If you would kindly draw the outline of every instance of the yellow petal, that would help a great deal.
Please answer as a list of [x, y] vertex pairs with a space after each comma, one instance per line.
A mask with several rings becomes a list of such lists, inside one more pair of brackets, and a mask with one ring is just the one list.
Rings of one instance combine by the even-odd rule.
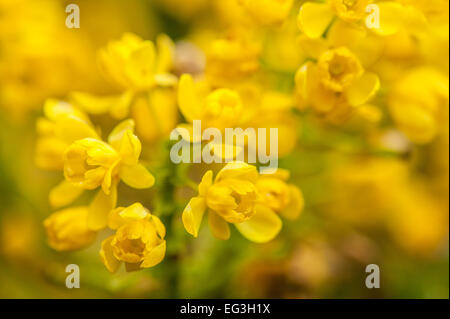
[[66, 102], [53, 99], [46, 99], [44, 106], [44, 113], [47, 118], [53, 121], [55, 121], [63, 117], [71, 115], [76, 117], [85, 121], [89, 121], [89, 119], [85, 113], [80, 110], [76, 108], [71, 104]]
[[289, 203], [286, 208], [281, 211], [280, 214], [285, 218], [293, 220], [299, 217], [301, 212], [303, 209], [304, 205], [304, 201], [303, 196], [299, 188], [293, 185], [289, 185], [290, 196], [290, 200]]
[[108, 137], [108, 143], [116, 149], [119, 149], [121, 141], [125, 133], [129, 130], [134, 133], [135, 123], [133, 119], [128, 119], [121, 122], [117, 125], [114, 128], [111, 132]]
[[380, 22], [379, 28], [372, 28], [371, 30], [380, 35], [385, 36], [394, 34], [399, 31], [403, 24], [403, 11], [404, 7], [400, 4], [390, 1], [386, 1], [388, 2], [383, 2], [377, 3], [380, 12], [379, 16]]
[[134, 165], [125, 165], [121, 167], [120, 173], [120, 177], [122, 181], [131, 187], [138, 189], [143, 189], [152, 187], [154, 185], [155, 179], [151, 173], [141, 164]]
[[140, 266], [142, 268], [147, 268], [152, 267], [160, 263], [164, 258], [166, 250], [166, 242], [165, 239], [162, 243], [155, 247], [145, 256], [143, 261]]
[[111, 245], [111, 242], [114, 237], [115, 236], [110, 236], [103, 241], [101, 245], [101, 249], [99, 253], [101, 259], [103, 263], [107, 269], [109, 271], [112, 273], [116, 272], [118, 268], [120, 265], [120, 260], [116, 259], [113, 253]]
[[202, 178], [202, 179], [198, 187], [199, 195], [202, 196], [206, 196], [207, 189], [212, 185], [213, 179], [213, 172], [210, 170], [206, 172]]
[[108, 216], [111, 210], [115, 208], [117, 200], [117, 190], [115, 185], [111, 188], [111, 193], [107, 196], [101, 189], [97, 194], [94, 199], [89, 206], [88, 221], [88, 228], [92, 230], [99, 230], [104, 228], [107, 226]]
[[282, 225], [281, 220], [276, 213], [269, 208], [258, 204], [255, 208], [255, 214], [248, 220], [241, 223], [235, 224], [236, 227], [241, 234], [249, 240], [258, 243], [262, 243], [267, 242], [271, 240], [280, 232]]
[[140, 220], [145, 219], [148, 215], [149, 217], [149, 212], [146, 208], [145, 209], [141, 203], [135, 203], [131, 205], [122, 210], [118, 213], [120, 217], [130, 220]]
[[299, 28], [310, 38], [319, 38], [325, 31], [333, 19], [334, 13], [328, 3], [319, 3], [305, 2], [300, 9], [297, 20]]
[[101, 97], [93, 95], [88, 93], [78, 92], [74, 92], [70, 94], [70, 98], [71, 102], [86, 112], [90, 114], [102, 114], [109, 113], [115, 118], [120, 119], [125, 117], [128, 115], [131, 102], [133, 97], [133, 93], [131, 91], [127, 91], [120, 95]]
[[157, 38], [156, 42], [158, 51], [158, 55], [156, 69], [156, 73], [164, 73], [170, 70], [172, 66], [173, 57], [174, 51], [174, 44], [172, 40], [165, 34], [160, 34]]
[[230, 231], [228, 223], [221, 217], [215, 213], [213, 212], [209, 212], [208, 217], [208, 221], [210, 230], [214, 237], [218, 239], [224, 240], [228, 240], [230, 236]]
[[341, 20], [337, 20], [331, 27], [327, 34], [327, 38], [332, 46], [336, 47], [353, 45], [358, 43], [366, 37], [367, 32], [364, 28]]
[[125, 71], [131, 81], [136, 85], [146, 87], [152, 86], [155, 83], [153, 78], [155, 71], [155, 63], [156, 57], [154, 44], [150, 41], [145, 41], [139, 48], [133, 51], [127, 62], [126, 66]]
[[310, 38], [303, 34], [301, 34], [297, 39], [298, 44], [302, 49], [302, 50], [305, 54], [306, 57], [309, 57], [314, 59], [318, 59], [322, 53], [326, 51], [329, 47], [326, 39], [322, 38], [318, 38], [314, 39]]
[[[110, 189], [112, 184], [113, 178], [113, 174], [116, 170], [116, 168], [120, 162], [120, 159], [118, 159], [109, 167], [103, 177], [103, 180], [101, 186], [103, 191], [108, 195], [110, 194]], [[89, 173], [89, 171], [85, 174]]]
[[83, 120], [73, 116], [68, 116], [64, 118], [59, 120], [55, 124], [55, 135], [66, 142], [71, 143], [78, 140], [86, 138], [98, 138], [98, 135], [94, 128], [90, 126], [87, 122]]
[[49, 194], [49, 200], [52, 207], [56, 208], [67, 205], [71, 203], [75, 200], [82, 194], [84, 190], [82, 188], [78, 187], [67, 181], [63, 179], [63, 181], [53, 188], [52, 189]]
[[188, 122], [193, 122], [193, 120], [201, 120], [201, 115], [200, 108], [201, 106], [196, 95], [196, 91], [194, 82], [192, 76], [188, 74], [183, 74], [180, 79], [178, 89], [178, 104], [181, 112]]
[[157, 232], [161, 239], [162, 239], [165, 237], [166, 231], [165, 227], [160, 218], [152, 214], [151, 219], [155, 226]]
[[380, 87], [380, 82], [378, 77], [375, 73], [365, 72], [360, 78], [356, 79], [352, 85], [347, 89], [346, 93], [348, 101], [351, 105], [356, 106], [366, 103], [369, 99], [373, 97]]
[[115, 230], [119, 228], [121, 226], [126, 222], [126, 220], [120, 216], [120, 212], [124, 210], [126, 208], [122, 207], [118, 207], [114, 209], [110, 211], [110, 212], [108, 215], [108, 223], [107, 221], [108, 228]]
[[120, 142], [120, 147], [118, 150], [121, 155], [122, 163], [129, 165], [133, 165], [138, 163], [138, 160], [141, 152], [142, 146], [140, 141], [137, 136], [133, 134], [131, 130], [127, 130], [124, 134]]
[[255, 166], [247, 164], [247, 163], [239, 161], [235, 161], [230, 163], [229, 163], [223, 168], [219, 172], [216, 177], [216, 182], [226, 179], [230, 178], [235, 179], [242, 179], [255, 182], [259, 175]]
[[161, 74], [156, 74], [154, 78], [155, 82], [158, 86], [165, 87], [172, 87], [176, 85], [178, 80], [178, 79], [175, 75], [168, 73], [159, 73]]
[[189, 202], [183, 212], [182, 217], [183, 224], [187, 232], [196, 237], [198, 236], [198, 233], [206, 206], [206, 202], [204, 198], [200, 197], [193, 197]]

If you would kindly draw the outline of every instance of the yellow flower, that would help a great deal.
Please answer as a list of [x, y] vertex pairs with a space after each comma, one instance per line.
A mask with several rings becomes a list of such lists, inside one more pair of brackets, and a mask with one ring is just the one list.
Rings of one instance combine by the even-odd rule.
[[207, 77], [214, 85], [223, 86], [246, 77], [256, 72], [259, 68], [259, 59], [261, 52], [261, 46], [259, 42], [248, 35], [248, 31], [241, 28], [236, 28], [229, 31], [226, 36], [212, 41], [206, 51], [207, 60], [205, 73]]
[[266, 25], [277, 24], [283, 22], [289, 14], [293, 4], [293, 0], [240, 0], [240, 4], [243, 5], [247, 13], [251, 16], [260, 24]]
[[[293, 115], [292, 111], [295, 105], [295, 101], [291, 94], [287, 94], [276, 91], [269, 87], [262, 87], [253, 83], [248, 84], [236, 89], [242, 98], [244, 107], [239, 125], [243, 128], [254, 128], [256, 132], [255, 143], [259, 136], [258, 128], [265, 128], [266, 132], [270, 132], [270, 128], [274, 128], [278, 129], [278, 156], [283, 157], [292, 152], [296, 145], [298, 137], [299, 122]], [[264, 150], [268, 155], [270, 152], [270, 134], [266, 133], [266, 149]], [[258, 145], [253, 145], [248, 141], [244, 141], [247, 145], [249, 149], [254, 148], [258, 152]]]
[[258, 178], [256, 167], [247, 164], [243, 162], [231, 162], [224, 167], [217, 175], [213, 182], [213, 171], [208, 171], [203, 177], [199, 187], [199, 195], [191, 199], [184, 211], [182, 215], [183, 224], [187, 232], [197, 238], [204, 212], [208, 209], [208, 219], [209, 227], [212, 233], [216, 238], [225, 240], [230, 237], [230, 231], [228, 223], [234, 224], [238, 230], [243, 236], [252, 241], [260, 243], [272, 240], [280, 231], [282, 224], [277, 214], [267, 207], [258, 203], [259, 196], [255, 184]]
[[[339, 22], [344, 22], [343, 26], [348, 30], [364, 27], [366, 24], [364, 20], [367, 18], [366, 8], [373, 1], [367, 0], [327, 0], [329, 1], [318, 3], [308, 2], [304, 3], [300, 9], [297, 20], [299, 27], [305, 35], [311, 38], [317, 38], [321, 37], [337, 17]], [[419, 28], [425, 24], [425, 18], [419, 10], [411, 6], [405, 6], [399, 3], [391, 1], [376, 2], [379, 12], [379, 26], [370, 28], [374, 33], [382, 36], [391, 35], [404, 28]]]
[[122, 119], [128, 116], [130, 112], [136, 123], [136, 127], [141, 137], [146, 140], [152, 142], [162, 137], [166, 137], [175, 126], [177, 121], [177, 115], [176, 98], [172, 87], [177, 83], [177, 78], [168, 72], [172, 69], [174, 45], [166, 35], [160, 35], [157, 39], [158, 54], [156, 54], [155, 45], [150, 41], [144, 41], [134, 34], [126, 33], [120, 40], [110, 42], [106, 49], [100, 51], [99, 56], [101, 67], [105, 74], [106, 78], [116, 83], [122, 90], [122, 94], [102, 97], [82, 92], [72, 92], [69, 97], [72, 103], [90, 114], [108, 114], [117, 119]]
[[365, 104], [378, 91], [380, 84], [379, 79], [377, 75], [369, 72], [365, 72], [358, 59], [351, 51], [344, 47], [340, 47], [323, 52], [316, 63], [310, 61], [304, 64], [297, 72], [295, 80], [296, 82], [296, 91], [299, 107], [302, 109], [308, 106], [312, 106], [315, 111], [322, 113], [328, 113], [337, 112]]
[[421, 67], [411, 71], [393, 85], [388, 104], [390, 113], [399, 127], [413, 142], [420, 143], [425, 143], [429, 142], [440, 132], [446, 129], [448, 135], [448, 127], [449, 81], [448, 77], [431, 68]]
[[[90, 122], [88, 117], [84, 113], [68, 103], [52, 99], [48, 99], [44, 105], [44, 113], [45, 117], [39, 118], [37, 124], [38, 138], [36, 144], [35, 162], [38, 167], [49, 170], [63, 170], [64, 164], [64, 153], [69, 146], [77, 140], [85, 138], [99, 138], [97, 133]], [[79, 197], [82, 193], [83, 189], [64, 180], [50, 191], [49, 196], [49, 201], [52, 207], [61, 207], [69, 204]]]
[[84, 206], [74, 207], [56, 212], [49, 216], [44, 222], [49, 244], [54, 249], [60, 251], [67, 251], [80, 249], [85, 247], [92, 243], [96, 236], [96, 232], [88, 229], [87, 224], [88, 208]]
[[157, 43], [159, 51], [157, 56], [155, 46], [152, 41], [145, 41], [136, 35], [131, 33], [125, 33], [120, 40], [108, 43], [107, 48], [100, 51], [99, 55], [100, 65], [102, 70], [107, 77], [123, 88], [137, 91], [142, 90], [147, 90], [158, 85], [173, 85], [176, 78], [168, 73], [172, 64], [172, 42], [167, 36], [162, 35], [158, 38]]
[[270, 208], [284, 217], [290, 219], [295, 219], [299, 217], [304, 205], [304, 201], [303, 196], [299, 188], [294, 185], [285, 183], [289, 176], [289, 172], [285, 170], [279, 169], [273, 174], [262, 175], [257, 179], [256, 186], [258, 191], [262, 198], [262, 202]]
[[127, 270], [134, 270], [152, 267], [160, 263], [164, 258], [166, 249], [165, 232], [165, 227], [157, 216], [153, 215], [138, 202], [126, 208], [117, 208], [109, 213], [108, 226], [112, 229], [116, 230], [115, 234], [109, 237], [102, 242], [100, 254], [103, 263], [110, 272], [115, 272], [119, 267], [121, 262], [125, 262]]
[[37, 126], [38, 137], [36, 147], [35, 162], [38, 167], [49, 170], [59, 170], [63, 168], [63, 155], [66, 148], [73, 142], [78, 139], [89, 137], [97, 138], [97, 134], [90, 122], [88, 117], [81, 111], [77, 109], [72, 105], [65, 102], [52, 99], [47, 99], [44, 105], [44, 113], [45, 117], [38, 119]]
[[88, 138], [78, 140], [69, 146], [64, 155], [64, 174], [67, 181], [81, 188], [90, 190], [95, 189], [101, 186], [102, 190], [100, 190], [90, 207], [89, 222], [89, 226], [93, 229], [100, 229], [106, 226], [106, 217], [110, 210], [115, 207], [117, 189], [117, 184], [121, 180], [133, 188], [142, 189], [151, 187], [154, 183], [154, 178], [143, 165], [139, 163], [139, 158], [141, 151], [141, 144], [138, 138], [133, 134], [134, 126], [133, 120], [126, 120], [117, 125], [110, 134], [108, 138], [108, 143], [102, 141], [98, 139]]
[[8, 1], [0, 0], [0, 45], [1, 49], [0, 68], [0, 109], [5, 109], [10, 118], [21, 119], [40, 106], [43, 100], [50, 96], [64, 96], [70, 89], [94, 86], [96, 82], [95, 77], [91, 76], [93, 64], [88, 53], [90, 49], [90, 42], [85, 40], [83, 35], [64, 27], [60, 29], [60, 22], [65, 20], [66, 16], [63, 4], [57, 0], [48, 0], [36, 2], [25, 0]]
[[[195, 84], [190, 74], [185, 74], [181, 76], [178, 89], [178, 102], [180, 110], [187, 121], [191, 123], [195, 120], [202, 120], [201, 124], [204, 129], [212, 127], [222, 130], [229, 128], [235, 127], [239, 122], [243, 107], [241, 99], [238, 93], [234, 90], [222, 88], [205, 92], [205, 88], [201, 87], [202, 83]], [[187, 127], [182, 125], [191, 131], [192, 129], [190, 125]]]

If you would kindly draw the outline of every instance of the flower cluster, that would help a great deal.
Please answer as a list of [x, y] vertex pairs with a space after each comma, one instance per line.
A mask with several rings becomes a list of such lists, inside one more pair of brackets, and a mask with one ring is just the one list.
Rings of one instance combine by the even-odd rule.
[[[91, 245], [100, 231], [111, 234], [101, 243], [100, 258], [109, 271], [116, 272], [123, 261], [127, 271], [152, 267], [162, 262], [175, 237], [173, 229], [182, 224], [187, 233], [196, 238], [202, 233], [202, 221], [205, 214], [213, 238], [230, 240], [233, 225], [241, 235], [253, 243], [267, 243], [281, 233], [283, 223], [294, 223], [309, 202], [299, 186], [300, 174], [290, 183], [290, 176], [304, 168], [303, 155], [311, 148], [318, 152], [326, 149], [330, 168], [347, 162], [348, 158], [332, 157], [339, 152], [373, 158], [384, 152], [402, 157], [418, 144], [448, 143], [448, 62], [439, 55], [441, 47], [448, 48], [448, 16], [438, 14], [445, 3], [427, 4], [423, 1], [387, 1], [341, 0], [315, 1], [274, 0], [184, 1], [172, 0], [166, 3], [167, 8], [179, 8], [179, 16], [186, 19], [203, 10], [211, 10], [215, 22], [199, 20], [183, 39], [175, 42], [163, 33], [152, 42], [132, 33], [125, 33], [98, 51], [97, 60], [100, 73], [111, 86], [107, 90], [71, 89], [64, 100], [49, 98], [55, 90], [51, 90], [38, 120], [35, 162], [40, 168], [60, 172], [63, 180], [49, 192], [50, 207], [57, 210], [44, 221], [50, 247], [60, 251], [78, 250]], [[172, 163], [167, 151], [172, 130], [185, 129], [192, 133], [194, 121], [201, 121], [203, 129], [214, 128], [222, 132], [229, 128], [276, 128], [278, 133], [277, 150], [281, 167], [269, 175], [257, 170], [263, 163], [260, 157], [256, 163], [236, 158], [235, 154], [223, 164], [190, 164], [181, 168]], [[184, 141], [194, 148], [211, 140], [192, 134]], [[332, 181], [344, 184], [351, 178], [344, 173]], [[402, 216], [398, 222], [407, 234], [410, 229]], [[267, 147], [253, 145], [261, 152], [269, 152]], [[330, 138], [328, 131], [341, 132]], [[199, 192], [194, 197], [189, 187]]]

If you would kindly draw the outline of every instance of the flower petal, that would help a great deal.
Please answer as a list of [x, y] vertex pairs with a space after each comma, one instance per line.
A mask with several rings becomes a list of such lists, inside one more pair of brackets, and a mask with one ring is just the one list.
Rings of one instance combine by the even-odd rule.
[[298, 218], [304, 206], [304, 199], [302, 193], [299, 188], [293, 185], [289, 185], [290, 196], [290, 200], [288, 205], [280, 213], [282, 216], [288, 219], [293, 220]]
[[99, 253], [101, 259], [103, 263], [107, 269], [109, 271], [112, 273], [116, 272], [118, 268], [120, 265], [120, 260], [116, 259], [112, 251], [111, 242], [114, 237], [115, 236], [110, 236], [103, 241], [101, 245], [101, 249]]
[[154, 84], [155, 62], [156, 58], [155, 47], [152, 41], [145, 41], [139, 48], [133, 51], [127, 61], [125, 68], [125, 72], [129, 80], [133, 82], [132, 84], [141, 87], [152, 87]]
[[147, 268], [152, 267], [160, 263], [164, 258], [166, 250], [166, 242], [165, 239], [162, 243], [155, 247], [145, 256], [143, 261], [140, 266], [142, 268]]
[[127, 130], [124, 134], [121, 140], [120, 145], [119, 152], [121, 155], [123, 164], [132, 165], [137, 164], [141, 152], [142, 146], [140, 141], [137, 136], [133, 134], [132, 130]]
[[201, 119], [200, 108], [200, 104], [196, 95], [196, 91], [194, 82], [192, 76], [188, 74], [183, 74], [180, 78], [178, 89], [178, 102], [180, 110], [183, 115], [187, 121], [191, 122], [197, 119]]
[[353, 45], [354, 44], [360, 43], [360, 41], [366, 38], [367, 34], [366, 29], [354, 24], [346, 22], [342, 20], [337, 20], [330, 28], [329, 32], [327, 34], [327, 38], [332, 46], [336, 47]]
[[213, 179], [213, 174], [212, 170], [210, 170], [206, 172], [202, 178], [202, 179], [198, 187], [198, 191], [200, 196], [205, 196], [208, 188], [212, 185]]
[[171, 69], [172, 65], [174, 50], [174, 44], [172, 40], [168, 36], [164, 34], [159, 34], [156, 40], [156, 43], [158, 51], [158, 55], [156, 65], [156, 73], [163, 73], [168, 71]]
[[71, 143], [78, 140], [86, 138], [98, 138], [98, 135], [94, 128], [89, 125], [89, 123], [81, 119], [71, 115], [70, 115], [57, 121], [56, 120], [55, 131], [55, 135], [66, 142]]
[[125, 133], [129, 130], [134, 133], [135, 123], [133, 119], [128, 119], [121, 122], [117, 125], [114, 128], [109, 135], [107, 140], [109, 144], [115, 148], [115, 149], [119, 149], [121, 141]]
[[117, 188], [114, 184], [109, 195], [106, 195], [101, 189], [97, 194], [94, 199], [89, 206], [88, 221], [88, 228], [92, 230], [99, 230], [105, 228], [107, 225], [108, 216], [111, 210], [115, 208], [117, 200]]
[[365, 72], [362, 76], [355, 81], [346, 91], [348, 101], [351, 105], [356, 106], [361, 105], [368, 101], [372, 97], [373, 97], [380, 87], [380, 82], [378, 77], [375, 73]]
[[148, 215], [149, 217], [149, 212], [146, 208], [145, 209], [141, 203], [135, 203], [131, 205], [122, 210], [118, 213], [120, 217], [130, 220], [140, 220], [145, 219]]
[[198, 233], [201, 223], [206, 207], [206, 202], [204, 198], [200, 197], [193, 197], [189, 202], [183, 212], [182, 217], [183, 224], [187, 232], [196, 237], [198, 236]]
[[61, 207], [67, 205], [71, 203], [75, 200], [83, 193], [84, 189], [76, 186], [69, 182], [64, 180], [57, 185], [50, 191], [49, 196], [49, 200], [52, 207], [56, 208]]
[[271, 240], [280, 232], [282, 225], [281, 220], [276, 213], [269, 208], [258, 204], [255, 208], [255, 214], [248, 220], [241, 223], [234, 224], [241, 234], [249, 240], [258, 243], [262, 243], [267, 242]]
[[133, 97], [133, 93], [131, 91], [127, 91], [120, 95], [101, 97], [86, 93], [80, 92], [74, 92], [70, 94], [70, 99], [76, 106], [90, 114], [101, 114], [110, 113], [114, 118], [119, 119], [126, 117], [128, 115], [131, 102]]
[[159, 217], [155, 216], [156, 215], [151, 215], [151, 219], [155, 226], [157, 233], [160, 237], [162, 239], [165, 237], [166, 231], [164, 224], [162, 222]]
[[210, 211], [208, 214], [208, 221], [209, 227], [213, 236], [218, 239], [224, 240], [228, 240], [230, 236], [230, 229], [228, 223], [221, 217], [217, 214], [213, 212]]
[[298, 15], [297, 20], [299, 28], [310, 38], [319, 38], [325, 31], [331, 22], [334, 16], [334, 13], [331, 8], [329, 4], [325, 3], [317, 3], [307, 2], [303, 4]]
[[380, 20], [379, 28], [372, 28], [371, 30], [380, 35], [385, 36], [394, 34], [399, 31], [399, 30], [403, 25], [404, 20], [401, 18], [405, 15], [403, 12], [404, 8], [401, 4], [390, 1], [376, 3], [379, 8], [379, 22]]
[[121, 167], [120, 173], [120, 177], [122, 181], [131, 187], [138, 189], [143, 189], [152, 187], [155, 183], [155, 179], [153, 175], [141, 164], [134, 165], [125, 165]]
[[259, 175], [255, 166], [247, 164], [247, 163], [239, 161], [229, 162], [225, 167], [224, 166], [216, 176], [216, 182], [219, 182], [221, 180], [230, 178], [235, 179], [242, 179], [250, 181], [255, 182]]

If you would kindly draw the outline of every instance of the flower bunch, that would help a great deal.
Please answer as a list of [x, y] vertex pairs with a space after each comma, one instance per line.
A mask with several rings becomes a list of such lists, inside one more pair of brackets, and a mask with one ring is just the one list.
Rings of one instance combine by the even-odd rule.
[[[337, 182], [359, 190], [360, 184], [377, 185], [371, 195], [386, 194], [378, 189], [379, 181], [371, 175], [361, 177], [350, 169], [335, 175], [356, 158], [377, 159], [382, 153], [400, 157], [426, 151], [417, 144], [442, 143], [448, 147], [448, 63], [435, 48], [448, 47], [448, 15], [443, 17], [422, 1], [385, 1], [339, 0], [314, 1], [274, 0], [184, 1], [172, 0], [163, 7], [169, 11], [180, 6], [179, 19], [194, 19], [183, 39], [174, 41], [163, 33], [152, 42], [128, 31], [97, 52], [97, 64], [100, 73], [109, 85], [107, 90], [81, 89], [68, 91], [65, 100], [47, 98], [38, 122], [35, 161], [40, 168], [58, 172], [65, 179], [49, 191], [49, 203], [55, 211], [44, 222], [50, 246], [59, 252], [85, 248], [104, 235], [99, 255], [107, 270], [115, 273], [123, 263], [127, 271], [152, 267], [166, 260], [172, 262], [182, 255], [181, 248], [191, 244], [191, 236], [209, 238], [202, 231], [202, 223], [205, 216], [213, 238], [234, 241], [233, 228], [251, 242], [262, 244], [283, 236], [283, 224], [298, 226], [296, 221], [308, 207], [310, 200], [318, 206], [328, 198], [310, 198], [303, 185], [319, 190]], [[182, 142], [194, 149], [207, 142], [216, 142], [210, 128], [222, 134], [234, 129], [236, 140], [242, 140], [243, 157], [238, 157], [237, 147], [230, 156], [221, 156], [212, 163], [203, 163], [197, 158], [178, 166], [169, 155], [173, 143], [172, 132], [187, 131], [191, 136], [182, 136]], [[351, 196], [343, 189], [333, 191], [336, 207], [323, 209], [334, 212], [337, 206], [352, 214]], [[416, 239], [404, 217], [398, 213], [396, 222], [412, 240]], [[271, 153], [276, 154], [278, 168], [269, 172], [262, 169]], [[391, 194], [394, 208], [403, 209], [409, 205]], [[420, 235], [432, 244], [439, 241], [427, 229]], [[195, 19], [207, 9], [214, 19]], [[419, 187], [400, 193], [401, 197], [416, 194]], [[277, 131], [277, 139], [272, 143], [274, 136], [265, 133], [270, 129]], [[202, 122], [202, 131], [194, 132], [196, 122]], [[396, 186], [406, 187], [408, 178], [403, 178]], [[421, 206], [433, 201], [424, 195]], [[213, 147], [214, 153], [226, 145], [222, 143]], [[411, 209], [418, 221], [424, 217]], [[258, 152], [258, 158], [251, 158], [252, 149]]]

